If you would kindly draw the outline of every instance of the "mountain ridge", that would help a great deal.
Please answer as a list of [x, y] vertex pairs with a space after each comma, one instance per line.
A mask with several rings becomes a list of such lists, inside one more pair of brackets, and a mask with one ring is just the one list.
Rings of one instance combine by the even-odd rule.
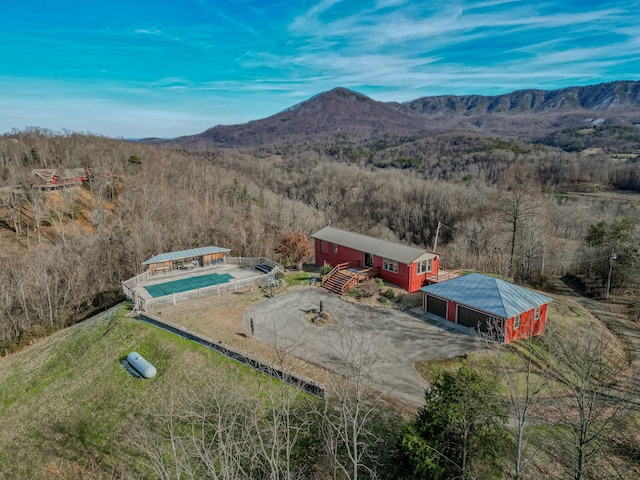
[[640, 125], [640, 81], [616, 81], [593, 85], [569, 87], [556, 90], [525, 89], [494, 96], [472, 95], [451, 95], [427, 96], [403, 103], [378, 101], [356, 91], [341, 87], [320, 93], [269, 117], [235, 125], [217, 125], [202, 132], [165, 141], [158, 139], [142, 139], [147, 143], [164, 144], [185, 149], [204, 150], [215, 148], [267, 148], [296, 143], [320, 143], [342, 137], [357, 142], [395, 137], [408, 137], [415, 138], [446, 133], [469, 133], [504, 136], [529, 141], [565, 128], [583, 128], [601, 124]]

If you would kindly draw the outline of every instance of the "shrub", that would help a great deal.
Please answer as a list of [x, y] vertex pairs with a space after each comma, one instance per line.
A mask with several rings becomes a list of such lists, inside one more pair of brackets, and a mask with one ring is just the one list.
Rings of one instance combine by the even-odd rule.
[[361, 284], [360, 289], [360, 296], [365, 297], [371, 297], [375, 295], [378, 291], [378, 286], [375, 280], [371, 279], [367, 279]]
[[382, 290], [384, 287], [384, 282], [381, 277], [377, 277], [375, 280], [379, 289]]
[[330, 272], [333, 268], [331, 265], [326, 262], [324, 262], [324, 263], [319, 269], [320, 275], [323, 276]]
[[384, 296], [389, 299], [393, 299], [395, 295], [395, 294], [393, 290], [389, 288], [384, 292]]
[[264, 292], [270, 292], [271, 289], [278, 289], [282, 288], [285, 284], [286, 282], [282, 279], [275, 278], [277, 279], [267, 281], [262, 284], [261, 289]]

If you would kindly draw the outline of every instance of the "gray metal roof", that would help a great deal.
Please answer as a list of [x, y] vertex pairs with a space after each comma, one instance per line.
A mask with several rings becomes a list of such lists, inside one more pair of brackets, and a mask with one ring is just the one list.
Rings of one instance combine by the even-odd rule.
[[426, 250], [401, 244], [395, 243], [356, 233], [346, 231], [331, 227], [325, 227], [312, 235], [311, 237], [340, 245], [388, 259], [397, 261], [404, 264], [410, 264], [420, 257], [426, 254], [432, 258], [436, 256]]
[[188, 258], [201, 256], [210, 254], [230, 252], [230, 249], [213, 246], [204, 247], [179, 251], [163, 253], [157, 255], [143, 262], [143, 265], [145, 265], [175, 260], [179, 260]]
[[473, 273], [440, 283], [422, 287], [422, 291], [442, 297], [503, 318], [510, 318], [517, 315], [551, 301], [549, 297], [499, 279], [478, 273]]

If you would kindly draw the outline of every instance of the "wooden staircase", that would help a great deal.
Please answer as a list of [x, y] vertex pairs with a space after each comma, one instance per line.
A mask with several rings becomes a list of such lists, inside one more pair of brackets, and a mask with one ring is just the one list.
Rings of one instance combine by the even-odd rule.
[[355, 276], [351, 276], [337, 270], [330, 278], [323, 282], [322, 286], [326, 289], [330, 291], [339, 295], [342, 295], [355, 285], [357, 283], [357, 279]]
[[379, 274], [379, 269], [365, 269], [354, 272], [348, 269], [359, 268], [359, 262], [355, 261], [354, 262], [338, 264], [327, 274], [322, 278], [322, 287], [330, 291], [339, 295], [343, 295], [354, 286], [365, 279]]

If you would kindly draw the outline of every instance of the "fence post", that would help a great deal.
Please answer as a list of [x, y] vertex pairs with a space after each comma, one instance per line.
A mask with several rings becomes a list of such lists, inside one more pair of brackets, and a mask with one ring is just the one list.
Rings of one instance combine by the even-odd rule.
[[174, 291], [173, 296], [173, 304], [176, 305], [176, 294]]

